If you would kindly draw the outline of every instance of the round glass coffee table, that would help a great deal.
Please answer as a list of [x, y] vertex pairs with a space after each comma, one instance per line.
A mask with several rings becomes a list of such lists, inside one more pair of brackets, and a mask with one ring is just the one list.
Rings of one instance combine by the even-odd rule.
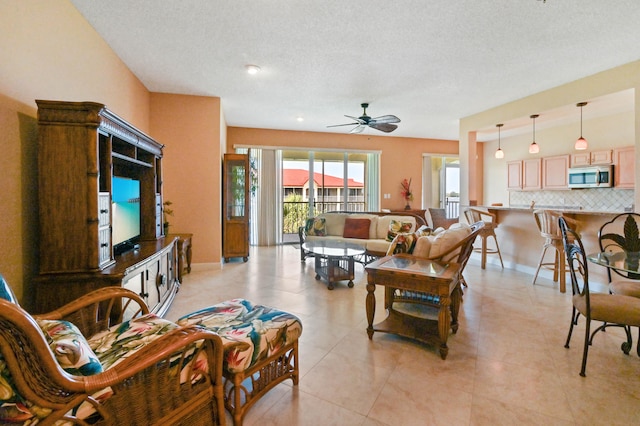
[[341, 241], [335, 241], [331, 240], [325, 241], [316, 240], [303, 243], [302, 249], [313, 253], [315, 260], [316, 280], [323, 278], [327, 281], [329, 290], [333, 290], [335, 281], [349, 280], [348, 285], [351, 289], [353, 286], [355, 257], [365, 255], [365, 248], [358, 244]]

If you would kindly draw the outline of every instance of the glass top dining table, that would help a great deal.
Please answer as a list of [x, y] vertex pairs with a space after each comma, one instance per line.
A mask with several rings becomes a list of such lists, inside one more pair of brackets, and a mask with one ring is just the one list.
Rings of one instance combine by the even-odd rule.
[[608, 251], [610, 252], [600, 252], [587, 255], [587, 260], [598, 265], [617, 270], [621, 272], [630, 274], [628, 278], [636, 279], [640, 279], [640, 257], [634, 256], [629, 256], [627, 252], [622, 251], [614, 252]]

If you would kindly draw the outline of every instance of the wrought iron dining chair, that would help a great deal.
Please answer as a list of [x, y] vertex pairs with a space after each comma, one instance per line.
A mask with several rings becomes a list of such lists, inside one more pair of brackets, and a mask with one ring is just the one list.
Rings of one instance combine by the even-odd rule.
[[[580, 375], [585, 377], [588, 350], [595, 334], [606, 326], [610, 326], [616, 324], [622, 326], [626, 333], [627, 341], [623, 343], [621, 348], [625, 354], [629, 353], [632, 342], [630, 330], [627, 326], [640, 327], [640, 298], [616, 294], [590, 293], [589, 286], [587, 261], [583, 245], [579, 235], [569, 227], [565, 218], [560, 217], [559, 224], [571, 277], [572, 295], [572, 314], [570, 328], [565, 345], [568, 349], [574, 327], [578, 324], [579, 315], [585, 316], [585, 332], [582, 363]], [[605, 323], [591, 333], [591, 320]], [[640, 342], [637, 350], [640, 352]]]
[[[636, 253], [640, 255], [640, 235], [638, 230], [640, 227], [640, 214], [636, 213], [621, 213], [616, 216], [602, 225], [598, 233], [598, 239], [601, 252], [617, 252], [624, 251], [628, 253]], [[621, 294], [640, 298], [640, 274], [613, 269], [614, 273], [624, 278], [624, 280], [612, 280], [611, 268], [607, 268], [607, 272], [610, 292], [614, 294]]]

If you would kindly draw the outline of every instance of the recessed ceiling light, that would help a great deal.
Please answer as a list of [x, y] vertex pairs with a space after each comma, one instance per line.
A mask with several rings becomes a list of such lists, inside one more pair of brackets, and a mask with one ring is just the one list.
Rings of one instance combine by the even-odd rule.
[[304, 121], [304, 118], [300, 116], [298, 118], [297, 116], [297, 121], [300, 122]]
[[260, 72], [260, 67], [256, 65], [251, 65], [251, 64], [245, 66], [249, 74], [254, 75]]

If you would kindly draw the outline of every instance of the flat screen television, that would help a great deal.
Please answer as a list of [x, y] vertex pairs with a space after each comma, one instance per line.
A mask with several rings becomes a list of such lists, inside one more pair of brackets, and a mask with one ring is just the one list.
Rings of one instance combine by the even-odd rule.
[[140, 235], [141, 222], [140, 203], [140, 180], [114, 176], [112, 180], [112, 242], [115, 254], [121, 254], [127, 251], [137, 248]]

